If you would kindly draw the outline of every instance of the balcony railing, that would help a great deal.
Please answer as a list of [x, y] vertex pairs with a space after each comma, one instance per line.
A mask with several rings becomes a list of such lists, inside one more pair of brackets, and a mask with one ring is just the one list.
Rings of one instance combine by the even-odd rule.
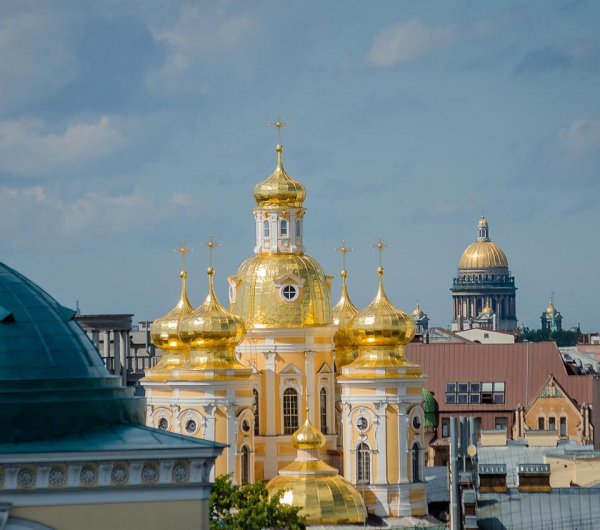
[[514, 277], [511, 276], [507, 277], [496, 277], [493, 279], [488, 275], [474, 275], [467, 277], [455, 277], [453, 280], [453, 286], [462, 286], [485, 285], [504, 287], [515, 287], [515, 282]]

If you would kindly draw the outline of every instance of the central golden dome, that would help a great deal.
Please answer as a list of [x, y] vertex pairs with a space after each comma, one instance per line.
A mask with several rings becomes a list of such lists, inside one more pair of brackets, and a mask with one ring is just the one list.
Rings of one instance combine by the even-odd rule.
[[467, 247], [463, 253], [459, 265], [459, 269], [476, 269], [499, 268], [508, 268], [508, 261], [506, 256], [502, 249], [491, 241], [489, 237], [489, 226], [487, 221], [483, 215], [478, 223], [478, 234], [477, 241]]
[[282, 155], [283, 147], [277, 144], [278, 161], [275, 171], [265, 180], [257, 184], [254, 189], [254, 197], [258, 207], [262, 209], [300, 208], [306, 196], [306, 191], [303, 185], [288, 175], [284, 169], [282, 163]]
[[[285, 328], [309, 326], [330, 325], [332, 320], [330, 292], [323, 269], [313, 258], [302, 254], [269, 254], [265, 253], [252, 256], [243, 263], [238, 270], [237, 276], [229, 277], [230, 283], [235, 292], [230, 309], [244, 321], [248, 327], [261, 328]], [[293, 285], [297, 291], [296, 298], [289, 301], [283, 300], [282, 289], [287, 285]]]

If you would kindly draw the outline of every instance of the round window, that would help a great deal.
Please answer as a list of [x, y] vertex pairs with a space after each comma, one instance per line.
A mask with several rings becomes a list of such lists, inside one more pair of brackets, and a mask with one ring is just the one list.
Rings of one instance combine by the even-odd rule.
[[366, 418], [362, 416], [360, 417], [359, 417], [356, 423], [356, 426], [359, 431], [364, 432], [368, 427], [368, 422]]
[[242, 430], [247, 433], [248, 432], [250, 431], [250, 425], [248, 421], [247, 420], [243, 420], [242, 425]]
[[414, 416], [412, 422], [414, 430], [419, 430], [421, 426], [421, 422], [419, 417], [418, 416]]
[[194, 434], [197, 430], [197, 423], [195, 420], [189, 419], [185, 424], [185, 428], [186, 432], [190, 434]]
[[298, 288], [294, 285], [290, 284], [286, 284], [280, 289], [281, 296], [285, 301], [290, 302], [294, 301], [298, 298], [299, 292]]
[[163, 417], [162, 416], [159, 420], [157, 425], [158, 429], [162, 430], [166, 430], [165, 431], [169, 429], [169, 423], [167, 419]]

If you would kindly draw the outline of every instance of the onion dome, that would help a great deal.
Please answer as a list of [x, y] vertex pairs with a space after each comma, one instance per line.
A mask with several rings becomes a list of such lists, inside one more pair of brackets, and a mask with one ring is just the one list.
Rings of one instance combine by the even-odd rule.
[[289, 176], [283, 168], [282, 159], [283, 145], [277, 145], [276, 149], [278, 158], [277, 165], [273, 173], [265, 180], [257, 184], [254, 189], [254, 197], [258, 208], [265, 209], [294, 208], [301, 208], [306, 195], [306, 191], [303, 185]]
[[[268, 254], [255, 254], [249, 258], [239, 267], [237, 275], [228, 279], [236, 285], [235, 301], [230, 304], [230, 310], [240, 317], [249, 328], [292, 328], [310, 326], [331, 325], [331, 298], [326, 276], [322, 268], [316, 260], [304, 254]], [[296, 299], [288, 302], [283, 300], [281, 292], [286, 284], [291, 284], [299, 291]]]
[[437, 424], [436, 419], [436, 402], [431, 392], [424, 387], [422, 387], [423, 406], [424, 414], [424, 427], [436, 427]]
[[184, 269], [180, 274], [182, 281], [181, 295], [176, 305], [170, 312], [163, 316], [154, 320], [151, 326], [150, 333], [153, 344], [163, 352], [161, 361], [150, 371], [153, 372], [160, 370], [170, 370], [179, 367], [184, 363], [189, 352], [189, 346], [182, 341], [179, 336], [179, 332], [182, 321], [194, 311], [194, 310], [188, 299], [186, 289], [186, 283], [187, 273]]
[[319, 449], [325, 445], [326, 440], [323, 434], [313, 426], [307, 417], [305, 423], [292, 435], [292, 444], [297, 449]]
[[359, 347], [359, 357], [352, 363], [351, 367], [370, 366], [396, 366], [406, 364], [402, 348], [412, 340], [416, 332], [416, 328], [412, 318], [409, 314], [395, 307], [389, 300], [384, 290], [382, 278], [385, 270], [380, 266], [377, 271], [379, 278], [379, 285], [377, 293], [373, 301], [352, 319], [349, 330], [353, 340]]
[[487, 315], [493, 315], [494, 313], [493, 309], [492, 308], [489, 304], [489, 300], [488, 302], [482, 311], [482, 314]]
[[478, 234], [477, 241], [467, 247], [463, 253], [459, 265], [459, 269], [476, 269], [499, 268], [508, 268], [508, 260], [502, 249], [492, 242], [489, 237], [489, 226], [487, 221], [483, 215], [478, 224]]
[[351, 301], [348, 294], [346, 280], [347, 274], [347, 270], [342, 270], [341, 274], [342, 280], [342, 292], [339, 300], [332, 310], [333, 324], [337, 326], [337, 330], [333, 338], [335, 349], [335, 364], [337, 370], [353, 361], [357, 356], [357, 349], [349, 333], [348, 328], [351, 320], [359, 311]]
[[416, 304], [416, 308], [413, 310], [412, 315], [416, 317], [420, 317], [423, 316], [424, 312], [421, 309], [419, 305], [419, 301], [417, 299]]
[[198, 370], [225, 369], [247, 369], [235, 359], [234, 349], [243, 339], [245, 332], [244, 324], [240, 318], [226, 310], [219, 302], [214, 291], [213, 281], [214, 269], [210, 266], [207, 270], [209, 281], [208, 295], [202, 305], [180, 323], [180, 339], [190, 347], [190, 359], [185, 368]]
[[[37, 285], [5, 264], [0, 263], [0, 422], [0, 444], [49, 439], [120, 423], [145, 423], [145, 400], [133, 397], [133, 389], [121, 387], [120, 378], [109, 374], [99, 353], [75, 319], [75, 311], [63, 306]], [[52, 442], [48, 442], [48, 450], [52, 450]], [[18, 451], [18, 444], [9, 450]]]
[[545, 312], [550, 315], [555, 314], [559, 313], [558, 312], [553, 303], [553, 301], [551, 301]]
[[300, 508], [300, 515], [305, 517], [305, 522], [310, 525], [325, 524], [359, 523], [364, 521], [367, 515], [361, 496], [354, 486], [340, 476], [338, 470], [328, 465], [320, 459], [319, 450], [325, 443], [325, 437], [307, 419], [303, 426], [294, 433], [292, 442], [298, 453], [295, 460], [279, 471], [279, 475], [268, 482], [267, 487], [269, 494], [273, 495], [280, 491], [284, 492], [280, 500], [281, 503]]

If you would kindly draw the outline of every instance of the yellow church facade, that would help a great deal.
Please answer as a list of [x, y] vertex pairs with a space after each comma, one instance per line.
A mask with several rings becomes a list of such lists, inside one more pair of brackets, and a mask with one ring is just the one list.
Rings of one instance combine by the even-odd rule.
[[[334, 307], [331, 298], [331, 281], [317, 261], [304, 253], [305, 188], [285, 172], [282, 161], [283, 146], [278, 145], [275, 172], [254, 187], [256, 239], [253, 253], [229, 279], [229, 310], [220, 305], [213, 291], [212, 238], [207, 244], [211, 251], [208, 293], [204, 303], [195, 311], [188, 300], [185, 285], [186, 272], [182, 271], [182, 293], [174, 310], [153, 322], [151, 334], [155, 345], [163, 351], [162, 361], [141, 380], [147, 397], [147, 423], [158, 428], [228, 444], [216, 463], [214, 474], [232, 473], [234, 481], [241, 484], [260, 480], [309, 485], [313, 495], [290, 491], [283, 499], [303, 507], [308, 523], [362, 522], [366, 512], [355, 503], [359, 491], [368, 511], [383, 517], [427, 514], [423, 470], [424, 455], [422, 393], [424, 378], [421, 368], [404, 359], [403, 348], [416, 332], [411, 316], [393, 306], [383, 291], [383, 267], [379, 268], [379, 287], [374, 302], [361, 312], [349, 300], [344, 265], [342, 297]], [[298, 443], [299, 432], [318, 432], [310, 447]], [[307, 505], [314, 506], [309, 517]], [[292, 480], [281, 476], [303, 477]]]

